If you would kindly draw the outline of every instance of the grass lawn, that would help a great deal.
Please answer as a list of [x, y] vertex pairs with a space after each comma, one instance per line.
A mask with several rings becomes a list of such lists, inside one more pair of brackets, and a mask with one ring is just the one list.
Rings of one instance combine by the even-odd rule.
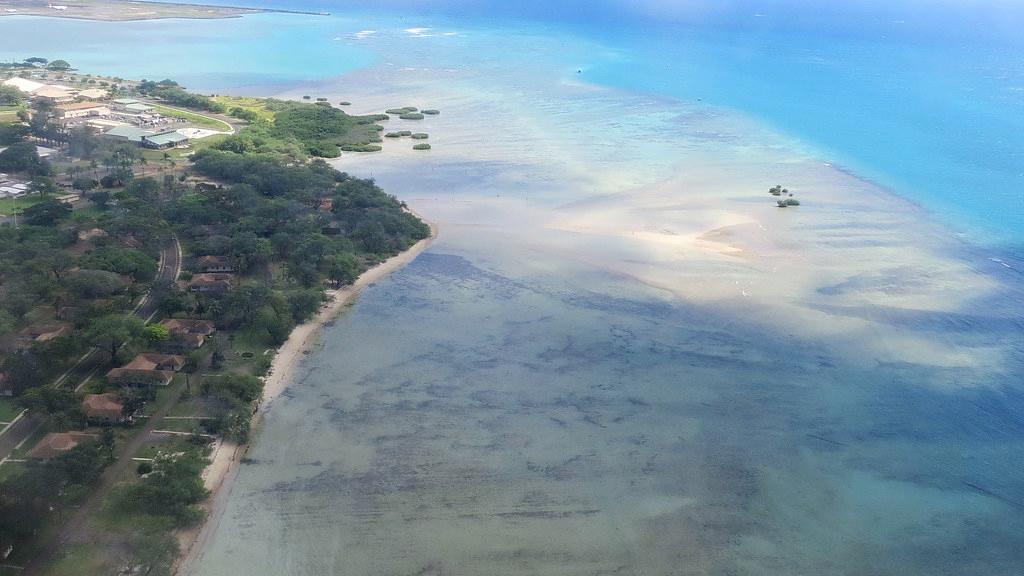
[[167, 386], [162, 386], [156, 387], [156, 397], [153, 401], [147, 402], [145, 407], [142, 412], [147, 417], [154, 411], [170, 396], [178, 390], [184, 387], [184, 374], [176, 374], [171, 384]]
[[46, 576], [81, 576], [117, 573], [116, 563], [109, 557], [106, 550], [90, 544], [73, 544], [65, 547], [60, 555], [45, 571]]
[[179, 432], [194, 433], [206, 433], [200, 426], [201, 420], [163, 419], [157, 426], [157, 429]]
[[223, 351], [225, 358], [223, 372], [231, 372], [245, 374], [261, 374], [265, 366], [273, 357], [273, 352], [266, 352], [274, 347], [266, 342], [262, 336], [259, 337], [248, 331], [230, 332], [229, 344]]
[[21, 408], [13, 398], [8, 398], [4, 397], [0, 399], [0, 422], [10, 422], [21, 412]]
[[0, 215], [5, 216], [12, 216], [15, 212], [15, 207], [20, 214], [26, 207], [36, 204], [47, 198], [47, 196], [34, 195], [30, 195], [14, 199], [8, 198], [0, 199]]
[[17, 475], [24, 471], [25, 467], [24, 463], [7, 461], [3, 466], [0, 466], [0, 481], [4, 481]]
[[231, 125], [223, 121], [199, 114], [178, 109], [155, 104], [150, 104], [158, 112], [166, 116], [181, 118], [198, 125], [206, 127], [213, 130], [224, 131], [232, 131], [233, 129]]

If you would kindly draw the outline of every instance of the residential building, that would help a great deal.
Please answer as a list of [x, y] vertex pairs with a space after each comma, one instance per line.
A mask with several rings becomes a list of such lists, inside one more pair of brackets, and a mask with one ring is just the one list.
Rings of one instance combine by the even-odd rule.
[[73, 330], [73, 324], [62, 322], [43, 322], [45, 323], [34, 324], [19, 331], [16, 336], [17, 344], [17, 348], [25, 349], [35, 343], [45, 343], [53, 340], [57, 338], [71, 334]]
[[66, 454], [78, 446], [84, 444], [96, 441], [97, 435], [80, 432], [64, 432], [62, 433], [50, 433], [43, 437], [27, 454], [28, 458], [46, 460], [55, 458]]
[[213, 322], [205, 320], [177, 319], [165, 319], [159, 324], [166, 327], [171, 334], [171, 346], [181, 349], [197, 349], [203, 346], [207, 338], [216, 332], [216, 328]]
[[171, 383], [175, 373], [181, 370], [186, 362], [183, 356], [151, 353], [138, 354], [129, 364], [110, 370], [106, 376], [109, 382], [120, 385], [167, 385]]
[[226, 257], [213, 255], [208, 255], [200, 258], [198, 262], [200, 269], [206, 273], [230, 273], [234, 271], [234, 267]]
[[119, 424], [128, 421], [130, 418], [124, 414], [124, 404], [120, 399], [118, 395], [114, 393], [105, 393], [103, 394], [87, 394], [83, 399], [82, 405], [83, 411], [89, 421], [106, 424]]
[[189, 290], [196, 293], [223, 293], [228, 291], [234, 286], [234, 275], [227, 273], [202, 273], [194, 276], [188, 283]]

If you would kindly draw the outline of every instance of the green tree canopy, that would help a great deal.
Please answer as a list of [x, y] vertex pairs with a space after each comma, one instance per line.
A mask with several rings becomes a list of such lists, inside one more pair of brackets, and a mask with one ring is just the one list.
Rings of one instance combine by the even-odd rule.
[[0, 85], [0, 106], [16, 106], [22, 103], [25, 97], [25, 95], [19, 90], [13, 86], [6, 86]]
[[53, 226], [58, 222], [70, 216], [72, 212], [71, 206], [54, 198], [47, 198], [24, 209], [23, 214], [25, 221], [31, 225], [42, 226]]
[[7, 172], [25, 172], [34, 173], [38, 172], [43, 163], [38, 154], [36, 145], [29, 142], [15, 142], [0, 153], [0, 171]]
[[119, 314], [113, 314], [98, 318], [89, 325], [84, 334], [83, 338], [93, 346], [107, 351], [112, 362], [116, 357], [118, 348], [123, 344], [144, 334], [145, 325], [143, 321], [133, 315]]

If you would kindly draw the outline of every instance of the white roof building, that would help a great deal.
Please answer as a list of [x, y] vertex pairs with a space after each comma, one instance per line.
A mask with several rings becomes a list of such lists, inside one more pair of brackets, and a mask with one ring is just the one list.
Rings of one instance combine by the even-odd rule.
[[30, 94], [34, 93], [37, 90], [45, 86], [44, 84], [23, 78], [19, 77], [15, 77], [4, 81], [3, 85], [8, 86], [12, 86], [23, 92]]

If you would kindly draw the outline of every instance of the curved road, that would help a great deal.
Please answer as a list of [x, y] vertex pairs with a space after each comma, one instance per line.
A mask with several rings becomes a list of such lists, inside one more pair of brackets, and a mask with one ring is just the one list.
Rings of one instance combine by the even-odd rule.
[[[73, 385], [76, 391], [80, 389], [102, 368], [106, 366], [103, 354], [93, 348], [81, 357], [70, 369], [54, 380], [51, 386], [57, 388]], [[36, 430], [41, 422], [23, 412], [13, 423], [0, 431], [0, 465], [2, 465], [14, 450], [22, 445]], [[155, 282], [174, 282], [180, 273], [182, 256], [180, 243], [172, 233], [171, 240], [161, 251], [159, 267]], [[150, 321], [157, 313], [157, 303], [148, 292], [136, 306], [133, 313], [145, 321]]]

